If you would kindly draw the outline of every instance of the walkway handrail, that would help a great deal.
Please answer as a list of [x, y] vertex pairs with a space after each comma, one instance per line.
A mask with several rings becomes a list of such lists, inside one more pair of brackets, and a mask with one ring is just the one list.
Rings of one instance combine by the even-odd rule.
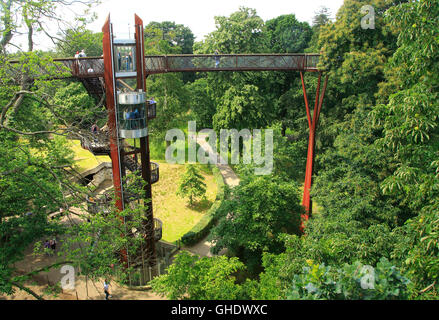
[[[152, 74], [174, 72], [200, 72], [223, 71], [318, 71], [317, 66], [320, 54], [311, 53], [259, 53], [257, 54], [186, 54], [164, 55], [145, 55], [145, 74]], [[42, 65], [40, 72], [42, 75], [50, 73], [55, 75], [51, 78], [67, 78], [71, 77], [80, 78], [92, 78], [103, 77], [104, 71], [104, 66], [103, 57], [88, 57], [74, 58], [70, 57], [68, 58], [53, 58], [53, 67], [59, 74], [54, 73], [53, 69], [47, 72]], [[9, 60], [10, 65], [19, 63], [19, 60]], [[71, 74], [66, 74], [67, 69]], [[61, 66], [66, 70], [62, 70]]]

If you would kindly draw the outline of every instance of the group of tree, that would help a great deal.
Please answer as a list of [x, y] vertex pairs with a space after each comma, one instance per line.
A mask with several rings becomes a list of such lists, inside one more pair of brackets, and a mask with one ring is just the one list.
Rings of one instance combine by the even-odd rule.
[[[439, 214], [439, 153], [438, 121], [439, 117], [437, 62], [439, 57], [439, 2], [430, 0], [410, 1], [372, 1], [346, 0], [333, 21], [321, 12], [315, 17], [313, 27], [293, 22], [292, 16], [284, 16], [265, 22], [257, 16], [255, 10], [243, 9], [227, 17], [216, 17], [217, 28], [201, 43], [195, 43], [196, 52], [209, 53], [216, 49], [224, 53], [238, 53], [298, 50], [321, 53], [320, 66], [329, 76], [317, 142], [317, 154], [312, 198], [318, 209], [306, 224], [303, 235], [297, 228], [300, 212], [299, 200], [292, 195], [300, 189], [290, 179], [302, 184], [306, 150], [306, 121], [304, 117], [303, 96], [297, 82], [297, 74], [257, 73], [212, 73], [201, 77], [191, 85], [198, 96], [193, 99], [211, 108], [210, 113], [200, 105], [194, 105], [193, 110], [205, 126], [218, 128], [238, 128], [273, 127], [277, 129], [274, 153], [274, 175], [267, 177], [255, 177], [247, 164], [238, 166], [242, 183], [232, 190], [218, 213], [218, 223], [211, 232], [215, 254], [225, 247], [231, 258], [215, 257], [207, 265], [206, 258], [196, 259], [183, 256], [169, 269], [169, 274], [155, 280], [153, 286], [159, 292], [181, 298], [198, 299], [216, 299], [221, 285], [213, 286], [219, 264], [224, 264], [221, 275], [231, 298], [274, 299], [438, 299], [439, 239], [437, 235]], [[361, 8], [366, 4], [373, 5], [375, 14], [375, 29], [362, 29], [361, 21], [365, 14]], [[360, 282], [368, 277], [367, 270], [373, 270], [373, 286], [363, 287]], [[306, 75], [309, 93], [316, 87], [316, 75]], [[183, 279], [177, 276], [183, 269], [191, 273]], [[295, 33], [293, 26], [301, 29], [300, 36]], [[230, 289], [230, 281], [235, 282], [235, 289]], [[282, 37], [283, 31], [292, 37]]]
[[[34, 291], [29, 285], [39, 273], [68, 264], [74, 267], [77, 275], [82, 274], [94, 280], [104, 276], [109, 277], [118, 274], [120, 278], [127, 272], [123, 267], [123, 252], [136, 252], [142, 244], [142, 238], [129, 235], [131, 229], [142, 230], [145, 210], [144, 206], [128, 209], [124, 212], [93, 212], [86, 204], [93, 192], [93, 187], [80, 185], [69, 138], [78, 139], [85, 128], [89, 130], [90, 124], [107, 116], [102, 102], [97, 103], [89, 96], [80, 83], [63, 80], [53, 80], [62, 75], [54, 66], [53, 57], [66, 55], [71, 56], [77, 51], [83, 49], [88, 50], [89, 54], [101, 55], [102, 37], [84, 29], [84, 25], [94, 17], [88, 13], [80, 14], [79, 10], [88, 10], [96, 1], [79, 1], [47, 0], [25, 1], [6, 0], [0, 2], [0, 211], [0, 294], [13, 294], [18, 290], [23, 290], [38, 299], [43, 299], [43, 293]], [[57, 248], [59, 256], [54, 264], [26, 271], [17, 267], [16, 263], [23, 260], [34, 248], [36, 254], [42, 254], [42, 240], [55, 237], [62, 241]], [[55, 51], [48, 52], [38, 51], [38, 43], [43, 37], [57, 44]], [[75, 21], [68, 21], [59, 13], [64, 11], [75, 12]], [[59, 25], [59, 34], [52, 34], [52, 25]], [[20, 37], [25, 34], [26, 45], [20, 45]]]
[[[226, 249], [228, 255], [200, 258], [184, 253], [178, 255], [167, 273], [152, 282], [153, 289], [171, 298], [216, 299], [437, 299], [439, 287], [439, 194], [438, 126], [439, 106], [439, 29], [438, 25], [439, 3], [433, 0], [410, 1], [406, 0], [345, 0], [333, 22], [324, 8], [316, 14], [312, 26], [289, 13], [264, 22], [252, 8], [241, 8], [227, 17], [215, 17], [216, 30], [197, 43], [189, 28], [170, 22], [152, 22], [145, 27], [145, 49], [147, 54], [205, 53], [271, 53], [320, 52], [320, 68], [330, 75], [320, 121], [312, 196], [318, 210], [307, 222], [303, 234], [300, 228], [300, 195], [307, 145], [307, 125], [300, 79], [296, 72], [230, 72], [154, 75], [147, 79], [148, 94], [158, 101], [157, 119], [151, 123], [151, 139], [161, 142], [166, 130], [178, 125], [181, 119], [194, 118], [200, 127], [219, 129], [274, 128], [274, 171], [270, 176], [255, 176], [250, 164], [235, 165], [241, 179], [240, 185], [228, 191], [215, 217], [218, 222], [211, 232], [214, 254]], [[93, 278], [114, 273], [121, 265], [116, 253], [128, 247], [134, 251], [139, 244], [136, 237], [123, 237], [119, 214], [108, 220], [99, 215], [86, 215], [91, 221], [66, 230], [58, 219], [48, 220], [49, 213], [82, 205], [87, 189], [71, 182], [73, 159], [66, 146], [65, 135], [70, 137], [105, 114], [103, 104], [91, 101], [80, 84], [34, 78], [40, 66], [47, 66], [53, 56], [71, 55], [78, 49], [89, 49], [89, 55], [100, 55], [100, 36], [80, 27], [66, 26], [58, 44], [55, 53], [34, 52], [34, 33], [45, 32], [44, 18], [66, 2], [39, 0], [21, 5], [21, 1], [2, 1], [0, 45], [0, 100], [1, 104], [0, 127], [0, 209], [0, 291], [11, 294], [14, 288], [29, 290], [24, 285], [26, 278], [18, 274], [13, 264], [23, 258], [26, 247], [45, 236], [72, 232], [70, 248], [80, 243], [91, 243], [96, 249], [66, 251], [69, 260]], [[11, 40], [24, 28], [28, 37], [28, 49], [10, 55]], [[361, 9], [365, 4], [373, 5], [375, 14], [375, 29], [363, 29], [360, 22], [364, 15]], [[20, 59], [20, 72], [11, 73], [6, 62], [12, 57]], [[315, 74], [306, 74], [307, 92], [314, 92], [317, 83]], [[373, 268], [373, 286], [361, 286], [362, 281]], [[136, 208], [131, 224], [141, 223], [142, 208]], [[22, 22], [14, 18], [14, 10], [21, 10]]]

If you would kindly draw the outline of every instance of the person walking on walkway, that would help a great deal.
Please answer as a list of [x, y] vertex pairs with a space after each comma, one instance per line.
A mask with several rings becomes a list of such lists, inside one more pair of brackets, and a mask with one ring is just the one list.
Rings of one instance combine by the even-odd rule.
[[215, 62], [215, 68], [219, 68], [218, 67], [220, 63], [220, 58], [218, 50], [216, 50], [215, 53], [215, 58], [214, 56]]

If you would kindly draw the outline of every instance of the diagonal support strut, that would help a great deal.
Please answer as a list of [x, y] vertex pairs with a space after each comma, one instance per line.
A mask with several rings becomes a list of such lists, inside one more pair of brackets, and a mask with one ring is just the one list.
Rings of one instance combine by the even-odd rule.
[[312, 213], [312, 202], [310, 194], [312, 183], [312, 178], [314, 162], [314, 155], [316, 131], [326, 89], [328, 80], [328, 74], [325, 78], [321, 94], [320, 91], [321, 79], [322, 75], [320, 72], [319, 74], [316, 92], [316, 96], [312, 119], [311, 118], [311, 111], [309, 105], [303, 72], [300, 72], [301, 79], [306, 109], [309, 131], [309, 136], [307, 156], [304, 189], [302, 204], [306, 212], [301, 216], [302, 220], [301, 229], [304, 230], [304, 224], [309, 218]]

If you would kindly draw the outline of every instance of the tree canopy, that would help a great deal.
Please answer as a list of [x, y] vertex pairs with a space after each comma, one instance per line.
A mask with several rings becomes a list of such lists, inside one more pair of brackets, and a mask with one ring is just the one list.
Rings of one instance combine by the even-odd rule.
[[[319, 68], [329, 76], [317, 137], [312, 192], [314, 211], [301, 232], [301, 199], [308, 141], [308, 129], [300, 78], [298, 72], [224, 72], [189, 74], [172, 73], [148, 76], [146, 93], [157, 101], [157, 118], [149, 123], [150, 141], [153, 146], [162, 144], [167, 129], [186, 127], [188, 119], [197, 121], [198, 128], [229, 129], [274, 129], [274, 169], [270, 175], [256, 176], [253, 172], [254, 164], [241, 163], [231, 166], [240, 177], [240, 184], [226, 192], [211, 212], [213, 220], [209, 223], [213, 257], [198, 257], [185, 252], [178, 254], [166, 273], [150, 282], [154, 291], [171, 299], [438, 299], [439, 251], [438, 223], [439, 219], [439, 102], [439, 1], [371, 0], [375, 12], [374, 29], [364, 29], [361, 24], [363, 0], [345, 0], [333, 20], [325, 7], [316, 12], [311, 26], [289, 13], [264, 21], [254, 9], [243, 7], [227, 16], [215, 16], [215, 30], [197, 43], [189, 27], [170, 21], [148, 23], [144, 30], [146, 54], [185, 54], [296, 53], [309, 52], [320, 53]], [[40, 297], [22, 285], [30, 275], [20, 276], [14, 264], [22, 259], [26, 249], [46, 236], [69, 235], [62, 253], [90, 277], [123, 276], [120, 252], [125, 249], [138, 250], [142, 243], [141, 237], [129, 235], [125, 228], [141, 230], [147, 202], [120, 213], [111, 211], [92, 214], [83, 203], [92, 190], [72, 181], [76, 163], [67, 144], [92, 123], [107, 120], [103, 101], [95, 102], [80, 83], [37, 77], [42, 67], [57, 72], [49, 67], [56, 55], [72, 55], [83, 48], [89, 56], [102, 54], [102, 34], [85, 29], [84, 22], [95, 17], [87, 14], [78, 18], [74, 24], [64, 24], [59, 35], [48, 34], [47, 23], [64, 20], [56, 16], [57, 9], [71, 2], [38, 0], [30, 2], [1, 1], [0, 31], [0, 292], [11, 294], [18, 288]], [[79, 226], [67, 227], [51, 216], [61, 208], [70, 215], [72, 206], [86, 211]], [[190, 166], [183, 185], [194, 197], [204, 187], [198, 174]], [[45, 34], [57, 44], [55, 52], [36, 51], [34, 38], [37, 33]], [[15, 53], [11, 52], [18, 34], [25, 32], [28, 44]], [[366, 291], [360, 284], [371, 269], [375, 277], [374, 288]], [[316, 73], [306, 73], [307, 92], [315, 92], [317, 85]], [[18, 72], [10, 72], [9, 61], [18, 58]], [[71, 249], [82, 243], [89, 245], [81, 250]]]

